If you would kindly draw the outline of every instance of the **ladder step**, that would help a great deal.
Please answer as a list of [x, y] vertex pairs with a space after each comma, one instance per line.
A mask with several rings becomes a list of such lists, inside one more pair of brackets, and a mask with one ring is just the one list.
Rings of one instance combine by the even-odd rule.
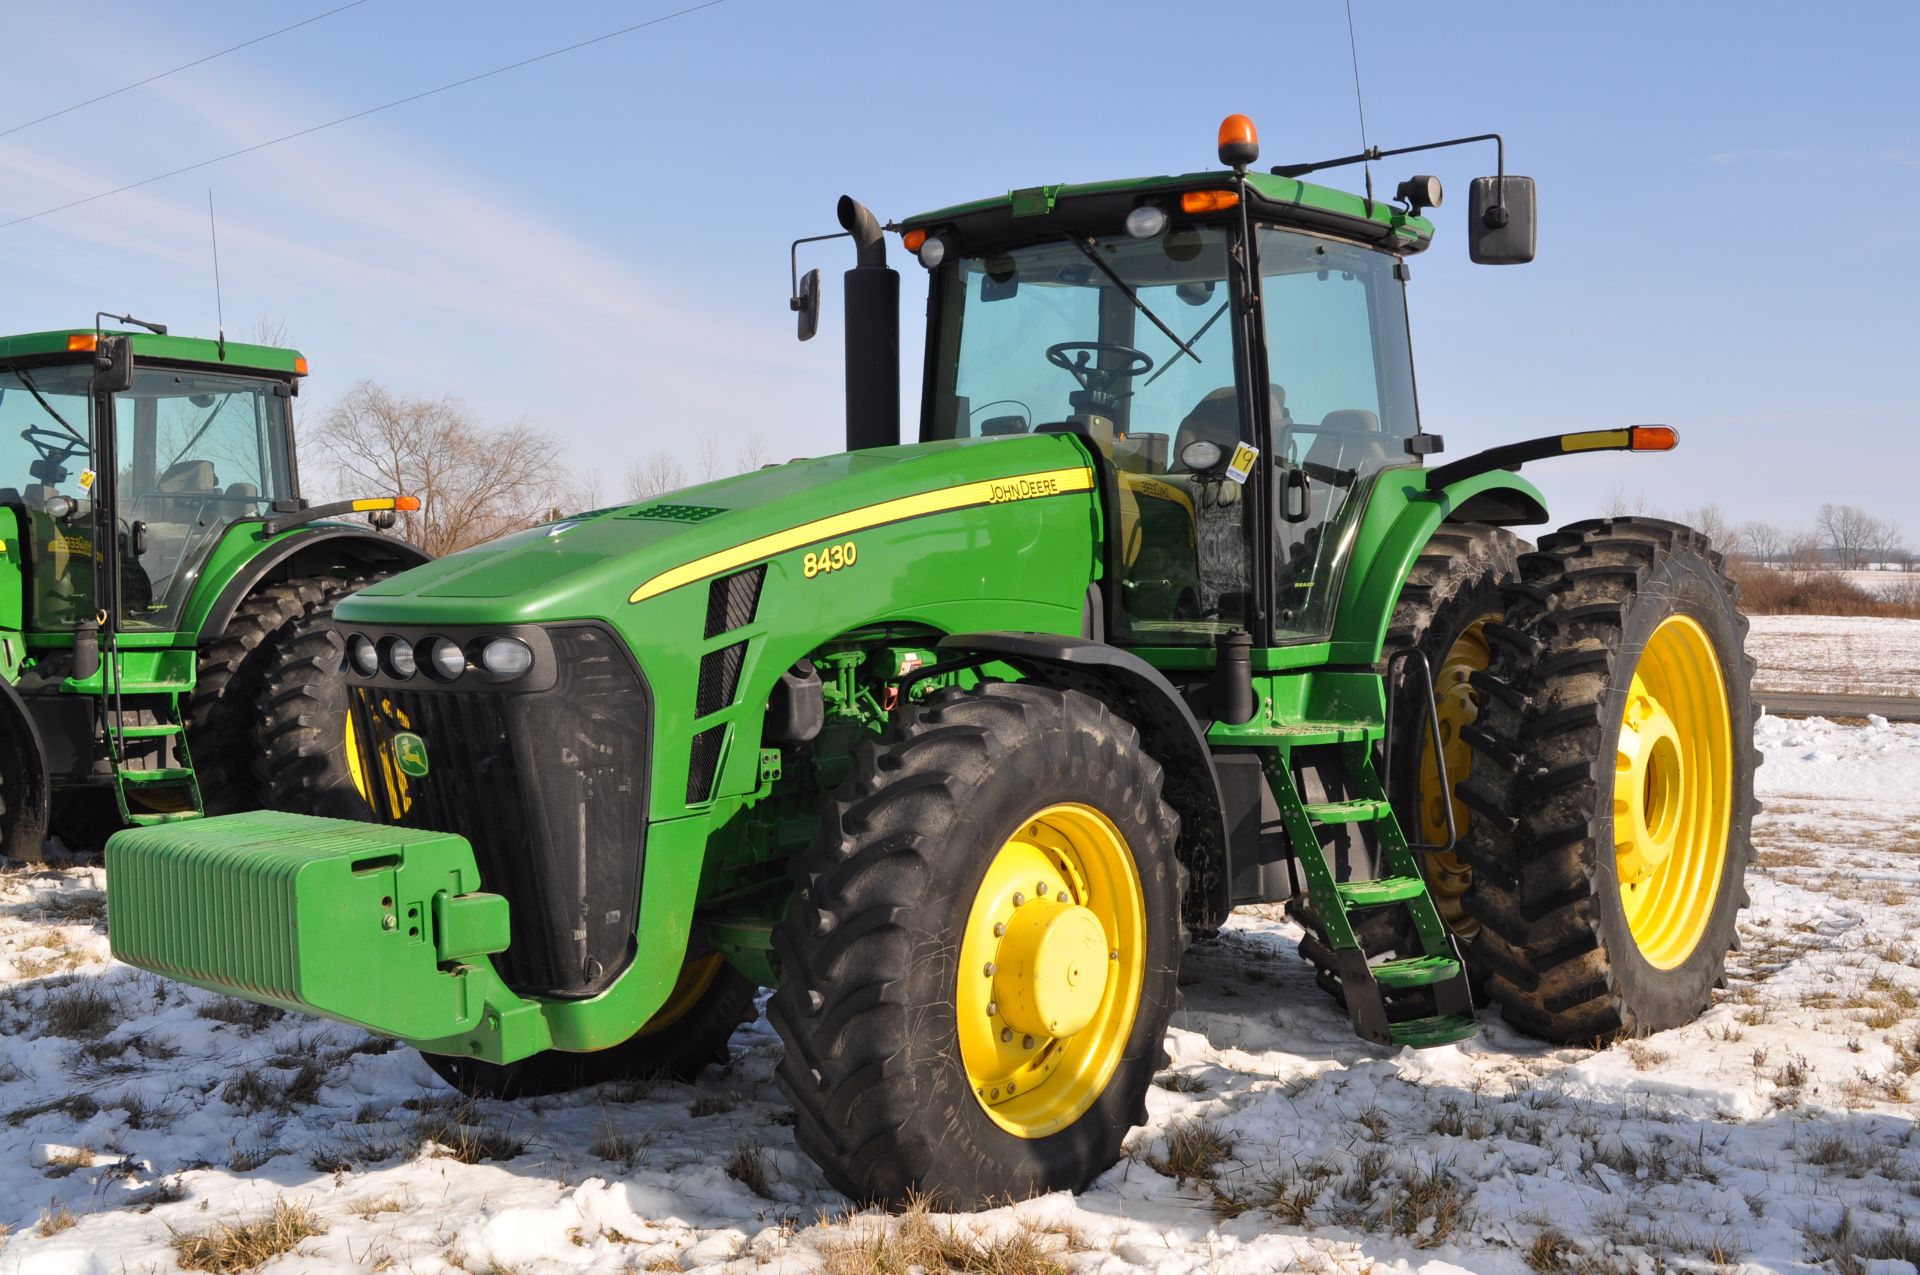
[[190, 781], [195, 773], [189, 768], [160, 768], [151, 770], [119, 770], [118, 775], [121, 783], [127, 785], [154, 785], [163, 784], [178, 785]]
[[1446, 981], [1459, 975], [1461, 971], [1460, 963], [1451, 957], [1441, 956], [1419, 956], [1393, 960], [1370, 966], [1371, 973], [1377, 982], [1388, 988], [1401, 989], [1429, 985]]
[[1304, 809], [1309, 818], [1320, 824], [1335, 824], [1369, 822], [1380, 820], [1390, 814], [1390, 803], [1384, 800], [1366, 799], [1348, 800], [1304, 805]]
[[138, 826], [151, 826], [183, 821], [202, 817], [200, 812], [194, 809], [174, 812], [129, 811], [125, 817], [129, 823]]
[[1478, 1033], [1478, 1023], [1473, 1017], [1465, 1015], [1440, 1015], [1390, 1024], [1389, 1031], [1394, 1043], [1419, 1048], [1428, 1048], [1452, 1043], [1472, 1037]]
[[175, 723], [132, 725], [119, 727], [116, 732], [125, 739], [146, 739], [176, 736], [184, 733], [184, 726]]
[[1365, 722], [1331, 721], [1305, 721], [1293, 723], [1252, 726], [1216, 725], [1209, 734], [1220, 736], [1220, 741], [1246, 745], [1256, 745], [1265, 742], [1294, 747], [1367, 742], [1378, 729]]
[[1370, 907], [1405, 901], [1423, 896], [1426, 892], [1423, 878], [1416, 876], [1397, 876], [1369, 880], [1338, 883], [1335, 888], [1344, 903], [1349, 907]]

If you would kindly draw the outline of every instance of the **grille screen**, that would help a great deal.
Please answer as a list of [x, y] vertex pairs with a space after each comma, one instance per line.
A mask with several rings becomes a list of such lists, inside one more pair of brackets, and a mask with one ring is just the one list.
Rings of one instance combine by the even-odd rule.
[[[500, 689], [357, 689], [354, 710], [366, 773], [389, 788], [382, 812], [392, 824], [459, 833], [473, 845], [483, 887], [508, 898], [513, 938], [508, 949], [492, 958], [504, 982], [523, 995], [584, 996], [603, 990], [628, 963], [634, 940], [646, 831], [649, 719], [646, 687], [610, 632], [584, 625], [550, 628], [558, 678], [551, 690], [514, 695]], [[425, 742], [430, 766], [424, 777], [401, 778], [391, 766], [393, 735], [410, 730]]]
[[711, 638], [744, 626], [753, 620], [765, 573], [765, 565], [714, 580], [710, 587], [705, 636]]

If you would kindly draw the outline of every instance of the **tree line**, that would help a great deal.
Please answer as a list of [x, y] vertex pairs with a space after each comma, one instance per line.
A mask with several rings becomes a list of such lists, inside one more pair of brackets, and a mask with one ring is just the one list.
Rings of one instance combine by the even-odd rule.
[[[1764, 521], [1731, 522], [1717, 504], [1709, 503], [1682, 514], [1676, 519], [1706, 534], [1727, 557], [1769, 566], [1806, 570], [1829, 569], [1862, 570], [1881, 566], [1913, 571], [1915, 560], [1897, 520], [1880, 518], [1853, 504], [1822, 504], [1810, 526], [1787, 527]], [[1653, 513], [1643, 497], [1614, 493], [1604, 511], [1610, 516]]]

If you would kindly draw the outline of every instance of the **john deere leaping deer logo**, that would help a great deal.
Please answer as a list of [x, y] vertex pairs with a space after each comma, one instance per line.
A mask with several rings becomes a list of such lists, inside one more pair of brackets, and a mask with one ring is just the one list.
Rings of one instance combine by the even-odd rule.
[[392, 750], [395, 763], [402, 774], [414, 778], [425, 778], [429, 772], [429, 763], [426, 744], [420, 736], [411, 732], [399, 732], [392, 738]]

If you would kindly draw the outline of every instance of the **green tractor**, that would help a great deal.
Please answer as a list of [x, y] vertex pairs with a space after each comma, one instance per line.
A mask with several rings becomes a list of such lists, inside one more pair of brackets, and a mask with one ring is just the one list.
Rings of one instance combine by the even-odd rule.
[[[848, 198], [839, 215], [858, 257], [846, 280], [848, 448], [522, 532], [371, 585], [340, 604], [326, 631], [342, 663], [310, 688], [313, 729], [355, 747], [310, 763], [280, 810], [120, 833], [107, 850], [112, 943], [121, 959], [206, 988], [358, 1024], [417, 1046], [437, 1073], [465, 1092], [511, 1099], [642, 1072], [689, 1074], [717, 1056], [764, 986], [798, 1143], [849, 1196], [897, 1201], [918, 1190], [958, 1207], [1088, 1183], [1114, 1162], [1160, 1067], [1184, 952], [1243, 905], [1286, 902], [1306, 930], [1302, 948], [1361, 1036], [1384, 1047], [1441, 1045], [1473, 1034], [1477, 996], [1544, 1038], [1593, 1043], [1687, 1023], [1709, 1002], [1742, 906], [1753, 800], [1745, 626], [1717, 554], [1690, 529], [1650, 520], [1583, 521], [1526, 546], [1508, 529], [1548, 518], [1519, 464], [1574, 451], [1672, 447], [1662, 426], [1558, 435], [1429, 466], [1441, 442], [1418, 421], [1405, 301], [1410, 260], [1428, 246], [1438, 182], [1415, 177], [1391, 203], [1302, 183], [1308, 165], [1256, 173], [1250, 124], [1223, 126], [1220, 171], [1022, 190], [905, 219], [893, 229], [927, 272], [929, 316], [918, 443], [898, 439], [898, 281], [874, 216]], [[1474, 181], [1468, 231], [1476, 260], [1518, 263], [1534, 253], [1533, 183], [1501, 174]], [[795, 288], [803, 338], [819, 320], [818, 271]]]
[[311, 508], [300, 498], [290, 406], [308, 365], [294, 350], [169, 335], [164, 326], [121, 317], [147, 331], [70, 330], [0, 337], [0, 854], [39, 862], [50, 825], [74, 850], [96, 849], [113, 828], [255, 809], [263, 786], [256, 772], [273, 719], [265, 699], [270, 678], [290, 659], [283, 639], [291, 621], [329, 613], [334, 602], [359, 583], [422, 563], [428, 557], [403, 541], [330, 518], [362, 511], [391, 526], [394, 497]]

